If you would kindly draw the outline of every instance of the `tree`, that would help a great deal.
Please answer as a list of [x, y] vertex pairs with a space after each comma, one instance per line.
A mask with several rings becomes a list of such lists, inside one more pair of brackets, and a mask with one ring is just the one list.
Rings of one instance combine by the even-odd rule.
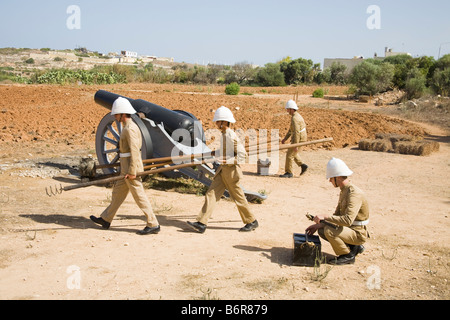
[[285, 78], [285, 82], [288, 84], [311, 83], [320, 68], [320, 64], [314, 64], [312, 60], [308, 59], [299, 58], [288, 62], [283, 61], [280, 65], [280, 69], [284, 74]]
[[440, 58], [435, 64], [435, 69], [431, 81], [431, 86], [437, 94], [440, 94], [444, 96], [450, 96], [450, 53]]
[[267, 63], [264, 68], [260, 68], [257, 73], [256, 77], [256, 81], [259, 85], [264, 86], [285, 86], [284, 75], [280, 70], [280, 64], [274, 63]]
[[347, 71], [347, 67], [343, 64], [339, 62], [333, 62], [331, 66], [324, 71], [324, 77], [326, 82], [329, 83], [339, 85], [343, 85], [347, 83], [347, 79], [348, 77], [346, 73]]
[[426, 77], [420, 69], [416, 68], [413, 68], [408, 74], [406, 82], [405, 87], [406, 94], [408, 99], [416, 99], [421, 97], [425, 91], [426, 87]]
[[351, 83], [356, 86], [358, 94], [364, 94], [373, 95], [377, 93], [385, 91], [391, 87], [394, 74], [394, 66], [388, 63], [384, 63], [380, 65], [377, 65], [368, 61], [364, 61], [353, 69], [349, 79]]
[[432, 81], [432, 86], [437, 94], [440, 94], [444, 96], [450, 96], [450, 68], [447, 68], [443, 70], [438, 70], [434, 73]]

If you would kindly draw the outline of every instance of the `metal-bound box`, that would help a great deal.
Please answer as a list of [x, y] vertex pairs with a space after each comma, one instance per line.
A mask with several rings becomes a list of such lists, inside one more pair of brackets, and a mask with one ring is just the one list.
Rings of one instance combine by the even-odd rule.
[[269, 170], [271, 163], [270, 159], [263, 160], [259, 159], [257, 163], [257, 172], [259, 175], [268, 176], [269, 174]]
[[319, 236], [302, 234], [294, 233], [293, 236], [294, 243], [293, 260], [293, 266], [309, 266], [313, 267], [316, 264], [320, 264], [321, 256], [321, 244]]

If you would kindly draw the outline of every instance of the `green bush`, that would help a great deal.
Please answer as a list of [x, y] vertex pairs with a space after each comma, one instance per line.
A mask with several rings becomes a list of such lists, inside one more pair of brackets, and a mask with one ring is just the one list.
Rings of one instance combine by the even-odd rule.
[[408, 99], [415, 99], [419, 98], [424, 94], [426, 87], [426, 78], [424, 74], [417, 68], [411, 70], [408, 74], [407, 79], [405, 84], [405, 88], [406, 94]]
[[226, 94], [229, 95], [238, 95], [240, 90], [240, 86], [235, 82], [232, 83], [226, 86], [225, 91]]
[[319, 88], [315, 90], [312, 95], [315, 98], [323, 98], [324, 96], [324, 90], [323, 88]]
[[94, 71], [78, 70], [58, 69], [54, 69], [46, 72], [40, 75], [36, 74], [34, 81], [39, 84], [62, 84], [60, 85], [75, 83], [80, 82], [87, 85], [96, 84], [105, 84], [126, 83], [126, 78], [122, 75], [113, 72], [107, 73], [103, 73]]
[[278, 64], [273, 63], [269, 63], [265, 65], [265, 67], [260, 69], [257, 73], [256, 78], [256, 82], [261, 85], [264, 86], [284, 86], [285, 84], [284, 75], [280, 70], [280, 65]]
[[445, 96], [450, 96], [450, 68], [447, 68], [443, 70], [436, 70], [433, 76], [432, 82], [432, 86], [435, 92], [438, 94]]
[[354, 85], [357, 89], [357, 94], [362, 95], [373, 95], [388, 90], [392, 85], [394, 74], [394, 66], [389, 63], [384, 63], [380, 65], [369, 61], [364, 61], [353, 69], [350, 76], [350, 83]]
[[323, 80], [327, 82], [328, 83], [339, 85], [345, 85], [347, 82], [347, 67], [343, 64], [339, 62], [333, 62], [331, 66], [329, 68], [325, 69], [322, 75]]

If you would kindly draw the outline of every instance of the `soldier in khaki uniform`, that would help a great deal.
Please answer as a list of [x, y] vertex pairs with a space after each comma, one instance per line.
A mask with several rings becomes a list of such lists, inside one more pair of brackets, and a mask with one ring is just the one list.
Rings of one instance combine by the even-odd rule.
[[202, 233], [205, 231], [208, 221], [217, 203], [226, 189], [236, 204], [242, 220], [245, 226], [240, 229], [241, 232], [252, 231], [258, 227], [258, 222], [250, 210], [248, 202], [242, 189], [239, 184], [243, 176], [242, 171], [239, 164], [245, 161], [246, 154], [245, 149], [234, 131], [229, 128], [230, 123], [236, 123], [232, 113], [228, 108], [222, 106], [216, 112], [213, 120], [222, 133], [220, 151], [214, 155], [219, 159], [220, 165], [215, 174], [213, 181], [208, 190], [205, 196], [205, 202], [197, 218], [196, 222], [187, 222], [195, 231]]
[[[339, 256], [335, 259], [328, 262], [337, 265], [354, 263], [356, 255], [364, 251], [364, 244], [369, 236], [367, 225], [369, 222], [369, 209], [368, 202], [364, 193], [356, 186], [352, 184], [348, 178], [353, 172], [349, 169], [343, 161], [339, 159], [333, 158], [327, 163], [327, 177], [334, 187], [339, 187], [341, 191], [338, 204], [333, 215], [329, 216], [318, 215], [314, 217], [315, 224], [308, 227], [305, 231], [310, 235], [318, 231], [319, 235], [330, 243], [334, 251]], [[336, 230], [319, 222], [323, 220], [336, 224], [340, 227]]]
[[[289, 100], [285, 107], [287, 111], [291, 117], [291, 123], [290, 128], [283, 140], [281, 141], [283, 145], [291, 136], [291, 144], [294, 144], [307, 141], [307, 137], [306, 126], [305, 122], [303, 118], [299, 113], [297, 104], [293, 100]], [[305, 173], [308, 167], [306, 164], [304, 164], [299, 154], [299, 148], [289, 148], [286, 155], [285, 168], [285, 173], [279, 177], [288, 178], [293, 178], [293, 164], [294, 162], [301, 167], [301, 176]]]
[[140, 177], [136, 177], [136, 174], [143, 171], [143, 164], [141, 156], [142, 136], [138, 127], [131, 118], [131, 114], [137, 113], [127, 99], [119, 97], [113, 104], [111, 113], [123, 126], [119, 142], [121, 175], [124, 175], [124, 179], [115, 183], [112, 193], [112, 198], [111, 203], [103, 212], [99, 218], [92, 216], [90, 217], [93, 222], [102, 225], [103, 228], [108, 229], [118, 210], [130, 191], [136, 203], [145, 215], [147, 224], [145, 228], [137, 233], [141, 235], [159, 233], [160, 227], [156, 217], [153, 212], [151, 204], [147, 197]]

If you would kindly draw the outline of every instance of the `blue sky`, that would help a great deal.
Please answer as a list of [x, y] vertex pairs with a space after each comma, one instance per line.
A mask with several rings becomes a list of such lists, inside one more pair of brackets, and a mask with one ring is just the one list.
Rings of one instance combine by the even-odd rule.
[[[184, 0], [148, 1], [130, 0], [52, 1], [46, 0], [30, 1], [17, 0], [0, 2], [0, 47], [20, 47], [33, 48], [72, 49], [78, 46], [105, 53], [125, 50], [161, 57], [173, 57], [176, 62], [233, 64], [239, 62], [246, 62], [261, 65], [279, 60], [287, 56], [294, 58], [302, 57], [323, 65], [324, 58], [350, 58], [357, 55], [372, 57], [375, 52], [380, 56], [384, 56], [384, 48], [389, 47], [396, 51], [408, 52], [415, 56], [438, 56], [440, 48], [442, 55], [450, 52], [450, 1], [436, 0], [421, 1], [415, 0], [324, 0], [320, 1], [284, 0], [228, 0], [224, 1], [206, 0]], [[80, 29], [69, 30], [66, 23], [71, 14], [66, 13], [69, 5], [77, 5], [80, 9]], [[377, 5], [380, 10], [379, 29], [369, 29], [366, 22], [373, 15], [366, 10], [372, 5]]]

